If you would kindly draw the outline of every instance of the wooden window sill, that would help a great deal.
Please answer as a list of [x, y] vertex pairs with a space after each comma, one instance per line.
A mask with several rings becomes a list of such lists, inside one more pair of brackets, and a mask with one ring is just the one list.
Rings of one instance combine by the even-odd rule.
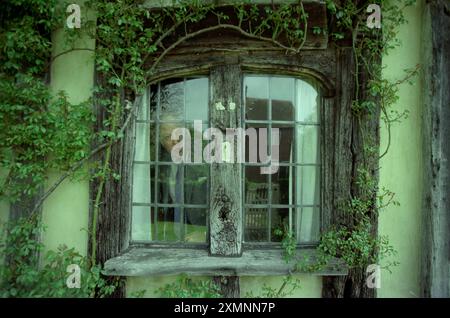
[[[152, 276], [175, 275], [184, 273], [188, 275], [205, 276], [255, 276], [278, 275], [286, 275], [293, 269], [294, 261], [287, 265], [283, 259], [282, 254], [282, 250], [248, 250], [244, 251], [241, 257], [224, 257], [210, 256], [207, 250], [200, 249], [148, 248], [131, 248], [121, 255], [106, 261], [103, 274], [114, 276]], [[322, 270], [308, 274], [323, 276], [340, 276], [347, 275], [348, 270], [344, 263], [338, 259], [334, 259]], [[312, 265], [316, 252], [314, 249], [299, 249], [297, 252], [298, 259], [303, 259], [305, 255]]]

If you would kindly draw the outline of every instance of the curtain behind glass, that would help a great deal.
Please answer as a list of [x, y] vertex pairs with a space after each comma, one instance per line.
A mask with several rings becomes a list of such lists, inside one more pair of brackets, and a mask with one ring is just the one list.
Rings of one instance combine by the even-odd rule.
[[305, 165], [297, 168], [297, 183], [296, 192], [297, 203], [307, 207], [298, 208], [298, 212], [296, 222], [297, 239], [299, 243], [314, 242], [318, 240], [320, 225], [320, 208], [316, 206], [320, 205], [320, 171], [317, 165], [320, 164], [319, 149], [319, 126], [314, 124], [319, 124], [319, 96], [315, 87], [304, 81], [297, 80], [297, 120], [303, 123], [297, 127], [297, 159], [298, 163]]
[[[151, 192], [150, 163], [135, 163], [133, 166], [133, 202], [151, 204]], [[133, 206], [132, 215], [132, 240], [152, 240], [151, 225], [151, 208], [148, 206]], [[135, 155], [134, 161], [147, 162], [150, 160], [150, 124], [148, 123], [136, 123], [136, 134]], [[148, 115], [148, 107], [149, 99], [147, 91], [146, 91], [139, 106], [138, 120], [149, 120]]]

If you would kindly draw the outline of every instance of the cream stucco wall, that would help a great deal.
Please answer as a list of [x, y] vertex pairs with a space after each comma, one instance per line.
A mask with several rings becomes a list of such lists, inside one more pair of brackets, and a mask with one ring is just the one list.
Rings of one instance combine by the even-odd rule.
[[[76, 181], [67, 179], [47, 198], [43, 205], [42, 219], [47, 228], [43, 235], [43, 239], [46, 249], [55, 249], [61, 244], [76, 248], [82, 255], [86, 255], [88, 238], [87, 234], [89, 211], [89, 184], [87, 180]], [[65, 44], [63, 30], [55, 32], [52, 39], [53, 45], [53, 56], [57, 56], [52, 64], [51, 71], [51, 88], [55, 93], [62, 90], [67, 92], [70, 102], [75, 104], [83, 102], [92, 96], [94, 81], [94, 52], [87, 50], [78, 50], [62, 55], [58, 55], [70, 49]], [[95, 41], [85, 36], [75, 42], [74, 48], [95, 50]], [[60, 177], [60, 173], [54, 172], [48, 177], [47, 188], [51, 187]], [[82, 3], [82, 1], [74, 1], [73, 3]], [[82, 15], [87, 13], [82, 11]], [[86, 15], [81, 17], [85, 19]]]
[[[393, 270], [393, 274], [382, 271], [382, 286], [379, 292], [379, 297], [414, 297], [419, 295], [420, 222], [421, 200], [421, 128], [420, 117], [421, 109], [419, 80], [414, 86], [404, 86], [400, 91], [400, 102], [395, 106], [397, 110], [409, 109], [411, 113], [410, 117], [402, 123], [394, 126], [392, 130], [392, 144], [389, 154], [383, 159], [380, 174], [381, 185], [385, 186], [396, 193], [401, 206], [387, 209], [380, 216], [380, 234], [390, 236], [392, 243], [399, 252], [397, 260], [402, 264]], [[82, 230], [88, 227], [88, 181], [77, 182], [66, 180], [46, 201], [43, 208], [43, 219], [47, 227], [43, 240], [47, 247], [52, 249], [63, 243], [85, 254], [87, 249], [87, 232]], [[91, 51], [75, 51], [58, 57], [52, 65], [51, 86], [55, 92], [62, 89], [68, 93], [72, 102], [76, 103], [88, 99], [92, 92], [94, 68]], [[420, 62], [420, 48], [421, 12], [423, 0], [418, 4], [407, 10], [407, 17], [410, 21], [409, 25], [402, 27], [400, 34], [403, 44], [401, 48], [397, 49], [384, 59], [386, 67], [384, 74], [387, 78], [394, 79], [400, 76], [402, 70], [411, 67]], [[173, 281], [175, 277], [141, 277], [143, 278], [128, 278], [127, 289], [128, 296], [137, 291], [147, 289], [146, 297], [156, 297], [154, 290]], [[265, 282], [275, 288], [281, 285], [281, 277], [242, 277], [241, 282], [242, 296], [248, 291], [258, 294]], [[309, 275], [298, 275], [302, 283], [302, 288], [296, 292], [295, 297], [320, 297], [322, 281], [320, 277]], [[54, 36], [54, 54], [64, 51], [62, 37], [62, 33], [58, 32]], [[85, 37], [76, 46], [82, 48], [94, 48], [94, 43]], [[49, 187], [58, 177], [59, 173], [52, 173], [48, 183]], [[7, 205], [2, 203], [0, 207], [1, 215], [7, 215]], [[386, 130], [382, 127], [382, 142], [386, 143]]]
[[[386, 271], [382, 271], [381, 282], [381, 288], [378, 293], [379, 297], [419, 297], [419, 291], [421, 235], [422, 179], [423, 164], [422, 159], [422, 137], [421, 120], [422, 108], [420, 78], [415, 78], [413, 86], [403, 85], [399, 91], [399, 101], [393, 108], [399, 111], [410, 110], [409, 118], [398, 124], [394, 124], [392, 131], [392, 144], [388, 154], [381, 160], [380, 185], [396, 193], [396, 200], [400, 202], [400, 207], [393, 206], [381, 212], [379, 220], [379, 231], [381, 235], [388, 235], [393, 246], [398, 252], [398, 256], [394, 259], [401, 264], [392, 269], [392, 274]], [[399, 35], [403, 46], [394, 50], [382, 62], [387, 66], [384, 71], [384, 76], [388, 79], [397, 80], [401, 78], [404, 69], [411, 68], [421, 62], [421, 37], [423, 1], [417, 1], [416, 5], [407, 9], [406, 14], [410, 24], [402, 26]], [[387, 131], [384, 126], [381, 131], [382, 151], [384, 150], [387, 142]]]

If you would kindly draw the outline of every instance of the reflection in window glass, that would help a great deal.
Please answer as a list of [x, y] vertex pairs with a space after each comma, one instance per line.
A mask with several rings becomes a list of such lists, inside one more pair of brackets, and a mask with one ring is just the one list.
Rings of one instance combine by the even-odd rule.
[[279, 77], [270, 77], [270, 93], [272, 113], [272, 121], [293, 121], [295, 109], [294, 94], [295, 79], [291, 78]]
[[209, 83], [207, 78], [193, 78], [189, 79], [171, 79], [152, 86], [143, 98], [136, 125], [136, 138], [135, 159], [133, 167], [133, 189], [132, 240], [139, 241], [206, 243], [208, 201], [207, 191], [209, 182], [209, 166], [201, 164], [175, 164], [171, 157], [171, 152], [174, 146], [183, 139], [171, 140], [172, 131], [177, 128], [186, 128], [193, 133], [193, 120], [203, 120], [203, 129], [208, 128], [208, 99]]
[[209, 165], [191, 165], [189, 166], [185, 166], [184, 192], [184, 202], [188, 204], [201, 204], [206, 205], [207, 196], [206, 195], [208, 189], [209, 177]]
[[245, 120], [269, 120], [269, 80], [267, 77], [257, 76], [250, 76], [244, 78], [244, 93], [246, 106], [245, 109]]
[[172, 162], [171, 151], [173, 147], [177, 144], [182, 141], [182, 136], [179, 136], [179, 138], [174, 140], [172, 138], [172, 132], [176, 129], [180, 128], [184, 128], [184, 122], [161, 122], [158, 124], [159, 128], [159, 132], [158, 136], [159, 140], [159, 162]]
[[277, 172], [271, 175], [272, 191], [272, 204], [279, 205], [291, 205], [295, 202], [293, 197], [295, 193], [293, 189], [295, 185], [292, 181], [293, 181], [293, 173], [294, 167], [288, 166], [280, 166]]
[[186, 80], [185, 90], [186, 98], [185, 102], [186, 116], [186, 121], [201, 120], [204, 122], [208, 122], [208, 101], [209, 97], [208, 94], [209, 90], [207, 78], [199, 78], [197, 79]]
[[185, 86], [185, 82], [183, 81], [168, 80], [163, 82], [160, 86], [159, 95], [159, 117], [160, 121], [183, 121], [184, 119]]
[[271, 212], [270, 236], [272, 242], [281, 242], [283, 238], [283, 235], [280, 235], [280, 230], [283, 234], [285, 230], [289, 230], [289, 226], [290, 222], [289, 218], [292, 212], [292, 209], [286, 208], [274, 208]]
[[207, 210], [198, 208], [186, 208], [185, 211], [186, 216], [185, 229], [184, 242], [206, 242], [207, 227], [204, 225], [207, 224]]
[[245, 207], [245, 223], [244, 240], [248, 242], [267, 242], [269, 239], [268, 231], [269, 225], [269, 213], [267, 209], [258, 208], [252, 207]]
[[245, 169], [245, 173], [246, 177], [245, 182], [245, 202], [249, 205], [267, 205], [269, 202], [269, 180], [267, 174], [260, 174], [260, 166], [247, 166]]
[[279, 128], [279, 138], [280, 142], [279, 147], [279, 156], [278, 161], [284, 163], [294, 163], [294, 133], [295, 130], [294, 125], [286, 124], [272, 124], [272, 128]]

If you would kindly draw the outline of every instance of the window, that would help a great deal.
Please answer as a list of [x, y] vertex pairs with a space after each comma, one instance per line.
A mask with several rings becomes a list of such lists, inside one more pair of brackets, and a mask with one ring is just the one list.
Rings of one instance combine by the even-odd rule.
[[[244, 176], [245, 183], [244, 208], [244, 242], [278, 242], [283, 238], [274, 230], [279, 229], [283, 230], [288, 229], [295, 233], [298, 243], [314, 243], [318, 240], [320, 217], [320, 196], [319, 175], [320, 171], [319, 144], [319, 122], [320, 97], [316, 88], [305, 80], [291, 77], [271, 76], [257, 76], [252, 75], [244, 77], [244, 107], [245, 111], [244, 122], [246, 128], [265, 128], [270, 132], [274, 128], [279, 129], [279, 155], [276, 173], [261, 174], [260, 168], [261, 164], [245, 163]], [[270, 135], [267, 140], [270, 150], [272, 139]]]
[[182, 127], [186, 128], [194, 134], [194, 120], [202, 121], [204, 128], [208, 127], [208, 79], [204, 77], [199, 78], [171, 79], [152, 86], [144, 97], [136, 123], [136, 142], [133, 169], [132, 241], [173, 242], [180, 242], [205, 243], [207, 228], [207, 212], [209, 208], [208, 185], [209, 181], [209, 166], [204, 163], [185, 163], [177, 164], [172, 161], [170, 153], [176, 142], [170, 139], [173, 130]]
[[[298, 247], [297, 256], [314, 264], [319, 233], [346, 219], [340, 207], [351, 193], [353, 142], [351, 108], [354, 92], [352, 49], [328, 45], [328, 35], [315, 33], [309, 28], [304, 48], [297, 54], [289, 54], [283, 49], [266, 42], [247, 38], [231, 30], [220, 30], [189, 39], [172, 50], [148, 72], [151, 84], [145, 96], [136, 96], [135, 102], [142, 106], [136, 122], [127, 126], [124, 136], [112, 150], [112, 166], [121, 176], [120, 180], [107, 180], [97, 227], [97, 261], [104, 264], [105, 274], [125, 276], [189, 274], [219, 276], [285, 275], [294, 268], [283, 261], [280, 240], [277, 229], [287, 228], [296, 233]], [[237, 138], [224, 142], [217, 149], [228, 161], [221, 164], [195, 160], [195, 153], [183, 153], [192, 160], [176, 164], [169, 158], [167, 148], [175, 149], [200, 131], [204, 136], [198, 144], [205, 151], [211, 142], [204, 134], [208, 128], [219, 129], [224, 135], [228, 129], [245, 133], [245, 162], [236, 161]], [[320, 1], [304, 2], [305, 9], [316, 27], [327, 28], [326, 5]], [[333, 259], [316, 275], [347, 275], [347, 269], [339, 259]], [[167, 137], [174, 127], [185, 128], [184, 141], [170, 144]], [[250, 160], [251, 149], [257, 147], [257, 160]], [[278, 158], [266, 156], [273, 151], [273, 145], [278, 151]], [[99, 120], [108, 115], [99, 107]], [[95, 194], [96, 184], [91, 182], [91, 197]], [[132, 100], [133, 92], [124, 92], [124, 96]], [[261, 170], [274, 170], [272, 174], [262, 174]], [[250, 129], [257, 130], [256, 137], [251, 134]], [[201, 129], [194, 122], [202, 120]], [[166, 47], [172, 43], [168, 37]]]
[[[242, 222], [242, 229], [225, 234], [240, 236], [233, 239], [251, 247], [255, 245], [278, 245], [282, 238], [277, 230], [290, 230], [295, 233], [299, 244], [317, 244], [320, 227], [320, 111], [321, 99], [318, 86], [309, 80], [290, 76], [254, 74], [235, 74], [227, 68], [213, 69], [218, 76], [172, 78], [151, 86], [143, 98], [136, 124], [132, 195], [132, 219], [131, 242], [160, 244], [171, 243], [182, 245], [205, 245], [212, 240], [220, 245], [221, 241], [210, 237], [210, 228], [217, 226], [216, 220], [220, 215], [211, 216], [210, 210], [213, 205], [222, 204], [221, 213], [232, 205], [238, 216], [228, 221], [237, 229]], [[220, 128], [224, 132], [229, 128], [245, 128], [245, 162], [222, 163], [215, 168], [203, 158], [195, 158], [190, 146], [182, 149], [190, 157], [181, 163], [174, 163], [170, 153], [183, 139], [171, 140], [172, 132], [178, 128], [186, 128], [189, 133], [183, 137], [192, 140], [191, 145], [195, 148], [196, 137], [201, 136], [201, 149], [205, 151], [208, 143], [206, 130], [211, 126]], [[210, 181], [215, 179], [216, 189], [232, 187], [234, 182], [228, 183], [228, 174], [232, 180], [238, 181], [232, 195], [227, 197], [228, 203], [219, 202]], [[219, 108], [211, 93], [214, 89], [227, 90], [227, 96], [241, 96], [241, 101], [223, 100]], [[232, 74], [240, 83], [231, 87], [222, 87], [221, 80]], [[253, 146], [258, 158], [254, 160], [250, 155]], [[243, 105], [237, 109], [230, 108], [230, 103]], [[231, 114], [234, 119], [227, 121], [223, 114]], [[269, 155], [276, 148], [278, 158]], [[272, 134], [276, 129], [279, 139], [275, 140]], [[264, 167], [269, 171], [272, 166], [272, 173], [262, 173]], [[218, 170], [222, 164], [229, 168]], [[237, 150], [237, 141], [231, 146]], [[231, 175], [236, 173], [241, 177], [235, 178]]]

